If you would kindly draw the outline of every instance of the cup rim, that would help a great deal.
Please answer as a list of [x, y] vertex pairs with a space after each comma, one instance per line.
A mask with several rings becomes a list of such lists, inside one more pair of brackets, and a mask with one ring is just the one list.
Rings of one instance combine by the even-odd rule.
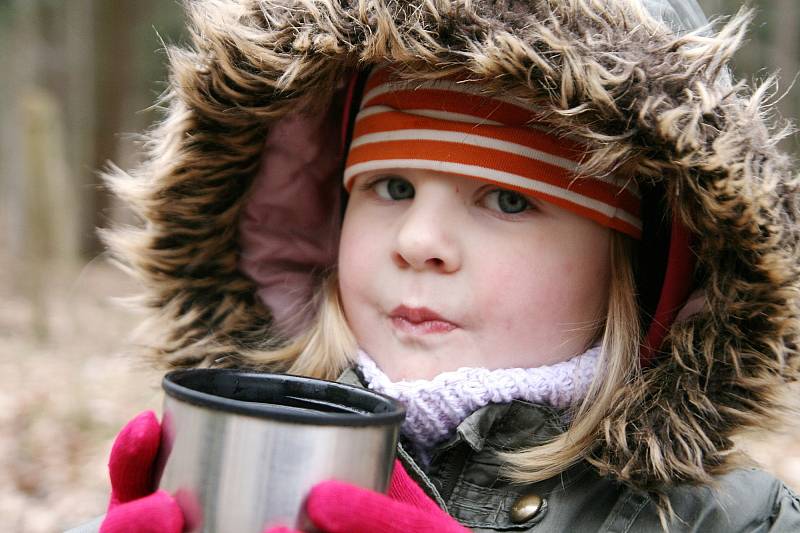
[[[273, 420], [305, 424], [361, 427], [400, 424], [405, 416], [405, 407], [397, 400], [370, 390], [342, 383], [294, 375], [259, 372], [253, 370], [231, 369], [206, 369], [177, 370], [167, 373], [162, 380], [162, 387], [167, 395], [179, 401], [209, 409]], [[285, 402], [292, 405], [267, 403], [269, 393]], [[264, 382], [268, 382], [273, 389], [263, 389]], [[207, 390], [197, 390], [202, 383]], [[262, 386], [258, 391], [252, 388], [258, 385]]]

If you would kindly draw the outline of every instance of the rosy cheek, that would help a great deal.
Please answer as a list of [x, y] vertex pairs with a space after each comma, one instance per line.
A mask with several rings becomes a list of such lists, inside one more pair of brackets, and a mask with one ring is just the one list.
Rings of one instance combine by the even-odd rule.
[[575, 264], [571, 261], [567, 261], [559, 266], [558, 270], [563, 273], [564, 277], [568, 279], [572, 277], [575, 271]]
[[477, 273], [471, 285], [475, 301], [475, 308], [483, 315], [489, 317], [505, 331], [510, 332], [519, 327], [520, 322], [524, 320], [524, 315], [529, 315], [541, 303], [535, 292], [541, 292], [542, 285], [536, 281], [538, 277], [530, 277], [519, 271], [520, 265], [526, 263], [515, 264], [498, 261], [484, 271]]
[[353, 297], [362, 298], [381, 271], [379, 261], [386, 253], [380, 250], [380, 243], [386, 239], [368, 230], [375, 225], [374, 221], [364, 221], [358, 216], [352, 216], [346, 222], [343, 231], [339, 249], [339, 271], [340, 287], [343, 299], [351, 302]]
[[506, 264], [498, 263], [487, 278], [494, 280], [489, 291], [485, 295], [485, 300], [490, 302], [491, 313], [499, 318], [506, 331], [530, 328], [532, 324], [542, 324], [562, 315], [565, 301], [570, 299], [567, 294], [570, 290], [569, 280], [578, 266], [573, 262], [555, 262], [549, 265], [542, 261], [541, 257], [527, 257], [520, 261]]
[[357, 239], [354, 239], [354, 235], [345, 230], [340, 243], [338, 264], [340, 283], [343, 292], [350, 290], [353, 280], [359, 277], [360, 264], [358, 260], [359, 254], [359, 248]]

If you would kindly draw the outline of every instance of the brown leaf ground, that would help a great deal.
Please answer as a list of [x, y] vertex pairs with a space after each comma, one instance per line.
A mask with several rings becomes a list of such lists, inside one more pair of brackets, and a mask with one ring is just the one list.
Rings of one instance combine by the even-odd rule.
[[[111, 300], [135, 293], [138, 287], [101, 257], [81, 269], [49, 265], [37, 266], [12, 259], [0, 251], [0, 426], [0, 532], [48, 533], [81, 523], [104, 512], [109, 490], [105, 464], [114, 435], [127, 420], [144, 409], [160, 410], [159, 374], [138, 364], [126, 337], [138, 322], [137, 315]], [[800, 421], [773, 436], [755, 435], [742, 444], [758, 462], [794, 487], [800, 490]]]

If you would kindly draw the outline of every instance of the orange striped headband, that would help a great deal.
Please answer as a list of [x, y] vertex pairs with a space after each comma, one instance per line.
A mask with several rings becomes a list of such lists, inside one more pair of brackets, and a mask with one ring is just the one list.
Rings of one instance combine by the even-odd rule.
[[391, 68], [384, 66], [373, 70], [366, 82], [360, 109], [357, 115], [344, 173], [344, 186], [349, 192], [354, 177], [364, 172], [402, 168], [424, 169], [451, 173], [477, 179], [526, 194], [566, 209], [638, 239], [641, 235], [640, 200], [638, 191], [612, 177], [576, 179], [579, 162], [585, 151], [579, 143], [549, 134], [533, 126], [538, 118], [535, 110], [511, 98], [482, 94], [478, 85], [450, 80], [404, 81], [394, 76]]

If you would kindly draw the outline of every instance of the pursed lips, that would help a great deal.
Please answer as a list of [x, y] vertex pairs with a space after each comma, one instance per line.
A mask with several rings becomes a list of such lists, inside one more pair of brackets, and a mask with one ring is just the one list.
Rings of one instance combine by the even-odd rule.
[[424, 307], [410, 307], [402, 305], [392, 310], [388, 315], [394, 327], [403, 332], [414, 335], [439, 334], [449, 332], [459, 327], [458, 324], [451, 322], [434, 311]]

